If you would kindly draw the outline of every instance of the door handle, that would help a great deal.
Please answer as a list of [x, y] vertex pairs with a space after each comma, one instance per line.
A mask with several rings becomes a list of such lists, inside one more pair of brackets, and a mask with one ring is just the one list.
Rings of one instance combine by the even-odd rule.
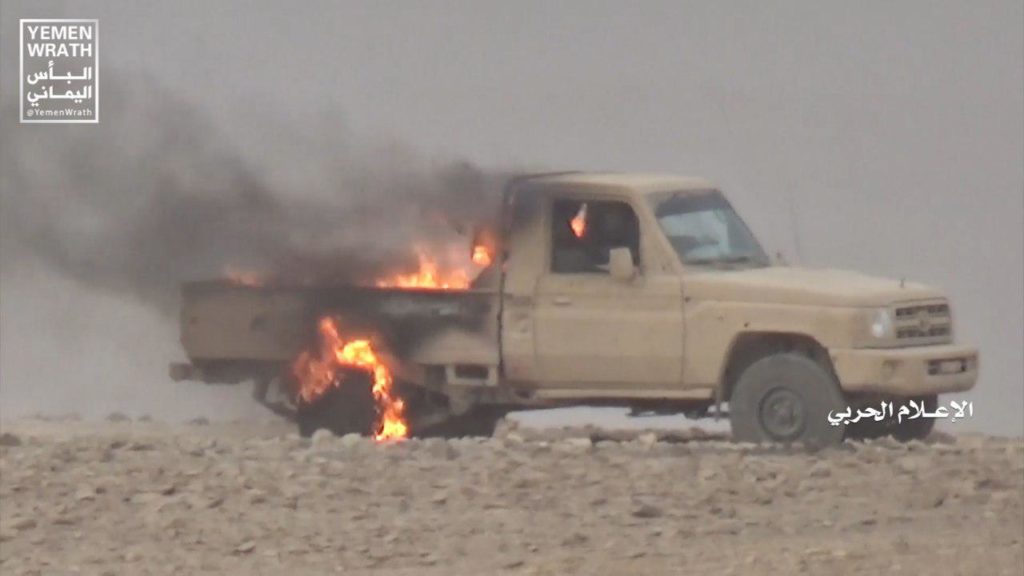
[[533, 301], [533, 297], [526, 295], [526, 296], [510, 294], [506, 296], [508, 303], [513, 305], [520, 306], [528, 306], [532, 305]]
[[570, 298], [565, 296], [558, 296], [553, 299], [553, 304], [557, 306], [566, 306], [571, 305], [572, 302]]

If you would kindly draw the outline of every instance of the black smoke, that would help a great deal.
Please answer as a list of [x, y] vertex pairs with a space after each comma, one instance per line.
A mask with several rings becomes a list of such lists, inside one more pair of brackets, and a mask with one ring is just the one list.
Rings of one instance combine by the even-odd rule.
[[105, 85], [121, 87], [104, 93], [100, 124], [44, 126], [6, 123], [0, 137], [0, 260], [4, 276], [17, 275], [21, 265], [36, 260], [91, 287], [134, 297], [167, 313], [174, 310], [181, 281], [221, 276], [228, 268], [256, 272], [278, 282], [352, 282], [415, 266], [415, 245], [442, 252], [468, 245], [473, 222], [493, 216], [504, 177], [460, 161], [431, 162], [406, 149], [368, 149], [346, 135], [340, 121], [323, 123], [324, 139], [279, 133], [280, 141], [260, 148], [280, 153], [248, 154], [242, 143], [230, 141], [188, 103], [174, 97], [149, 77], [110, 72]]

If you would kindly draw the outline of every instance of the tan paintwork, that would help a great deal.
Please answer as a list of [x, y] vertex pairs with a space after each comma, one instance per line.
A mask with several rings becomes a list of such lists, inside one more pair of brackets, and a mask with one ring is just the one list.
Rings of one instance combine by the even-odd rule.
[[308, 340], [309, 326], [303, 319], [307, 303], [301, 294], [289, 292], [268, 292], [241, 285], [224, 284], [215, 290], [185, 291], [181, 317], [181, 341], [191, 361], [231, 359], [290, 361], [302, 350]]
[[[511, 385], [532, 387], [541, 398], [710, 398], [722, 384], [734, 344], [745, 335], [798, 335], [813, 340], [830, 353], [841, 386], [847, 391], [910, 396], [969, 389], [977, 378], [977, 352], [973, 348], [944, 346], [952, 337], [935, 339], [926, 346], [906, 347], [906, 343], [872, 338], [869, 329], [870, 318], [880, 308], [894, 308], [906, 303], [945, 301], [942, 292], [917, 283], [873, 277], [853, 272], [775, 266], [732, 270], [684, 267], [661, 232], [645, 199], [648, 194], [665, 191], [707, 190], [715, 187], [704, 179], [642, 174], [575, 174], [536, 179], [531, 185], [549, 198], [614, 199], [628, 202], [637, 214], [641, 228], [639, 275], [626, 283], [603, 275], [548, 273], [550, 210], [509, 238], [503, 331], [505, 375]], [[951, 357], [970, 359], [968, 370], [955, 376], [927, 377], [928, 360]], [[896, 374], [883, 377], [883, 363], [897, 364]]]
[[[506, 254], [503, 285], [495, 272], [476, 286], [478, 293], [492, 294], [496, 314], [476, 328], [453, 327], [430, 335], [397, 362], [397, 371], [418, 384], [435, 386], [422, 375], [440, 368], [451, 396], [473, 387], [496, 392], [483, 397], [526, 404], [552, 402], [695, 400], [728, 399], [727, 380], [731, 362], [737, 362], [737, 343], [766, 342], [783, 337], [813, 343], [846, 392], [879, 395], [916, 396], [970, 389], [977, 379], [978, 355], [974, 348], [954, 345], [950, 316], [943, 293], [921, 284], [842, 271], [778, 266], [728, 269], [683, 266], [658, 224], [646, 198], [653, 192], [714, 189], [707, 180], [662, 175], [590, 173], [531, 178], [522, 194], [538, 207], [530, 217], [516, 222], [503, 241]], [[192, 360], [217, 358], [283, 360], [293, 357], [304, 333], [295, 311], [304, 309], [300, 296], [254, 293], [240, 287], [185, 299], [182, 339]], [[614, 278], [609, 274], [556, 274], [550, 272], [551, 201], [557, 199], [623, 201], [634, 209], [640, 224], [639, 266], [632, 278]], [[949, 326], [949, 331], [937, 336], [880, 339], [870, 335], [870, 321], [882, 308], [893, 314], [907, 306], [939, 306], [945, 318], [923, 319], [920, 326]], [[956, 374], [928, 374], [929, 363], [936, 360], [963, 360], [963, 370]], [[485, 377], [460, 377], [460, 367], [468, 366]], [[910, 315], [902, 320], [912, 328], [919, 319]]]
[[[908, 397], [929, 394], [965, 391], [973, 387], [977, 377], [978, 357], [976, 350], [967, 346], [941, 345], [893, 349], [830, 349], [832, 362], [845, 390], [852, 392], [895, 395]], [[941, 359], [962, 360], [967, 363], [966, 370], [957, 374], [944, 374], [930, 375], [927, 370], [929, 361]]]

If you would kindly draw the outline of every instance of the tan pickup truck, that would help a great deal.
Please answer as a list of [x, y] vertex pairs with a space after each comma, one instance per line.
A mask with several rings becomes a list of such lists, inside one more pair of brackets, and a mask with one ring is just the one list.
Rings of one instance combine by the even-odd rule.
[[915, 283], [836, 270], [775, 266], [723, 194], [707, 180], [661, 175], [590, 173], [565, 173], [519, 177], [509, 182], [503, 198], [501, 225], [489, 236], [495, 259], [466, 290], [446, 291], [347, 286], [248, 286], [218, 280], [185, 284], [181, 336], [189, 363], [171, 365], [174, 378], [215, 382], [256, 381], [260, 399], [275, 380], [306, 434], [323, 425], [338, 432], [371, 433], [380, 408], [374, 377], [357, 377], [364, 365], [352, 364], [346, 378], [331, 373], [329, 391], [304, 399], [295, 388], [296, 357], [317, 347], [324, 318], [372, 341], [393, 380], [410, 433], [487, 434], [509, 410], [565, 406], [625, 406], [637, 413], [684, 413], [692, 417], [728, 414], [736, 441], [830, 444], [846, 436], [891, 434], [903, 440], [927, 435], [935, 419], [846, 423], [828, 415], [884, 401], [909, 401], [934, 407], [938, 394], [972, 389], [978, 374], [978, 350], [955, 343], [950, 304], [940, 291]]

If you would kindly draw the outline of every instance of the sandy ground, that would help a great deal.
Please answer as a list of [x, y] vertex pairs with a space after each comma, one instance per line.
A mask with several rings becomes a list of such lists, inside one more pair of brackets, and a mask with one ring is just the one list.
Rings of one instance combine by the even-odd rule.
[[495, 439], [417, 440], [383, 446], [359, 437], [299, 439], [285, 423], [169, 424], [114, 419], [102, 422], [23, 420], [3, 423], [0, 445], [0, 572], [4, 574], [383, 574], [387, 575], [512, 574], [925, 574], [1023, 574], [1024, 566], [1024, 441], [980, 436], [934, 437], [927, 443], [896, 444], [888, 440], [846, 445], [821, 452], [736, 445], [696, 430], [666, 435], [633, 431], [616, 434], [587, 429], [541, 431], [505, 425]]

